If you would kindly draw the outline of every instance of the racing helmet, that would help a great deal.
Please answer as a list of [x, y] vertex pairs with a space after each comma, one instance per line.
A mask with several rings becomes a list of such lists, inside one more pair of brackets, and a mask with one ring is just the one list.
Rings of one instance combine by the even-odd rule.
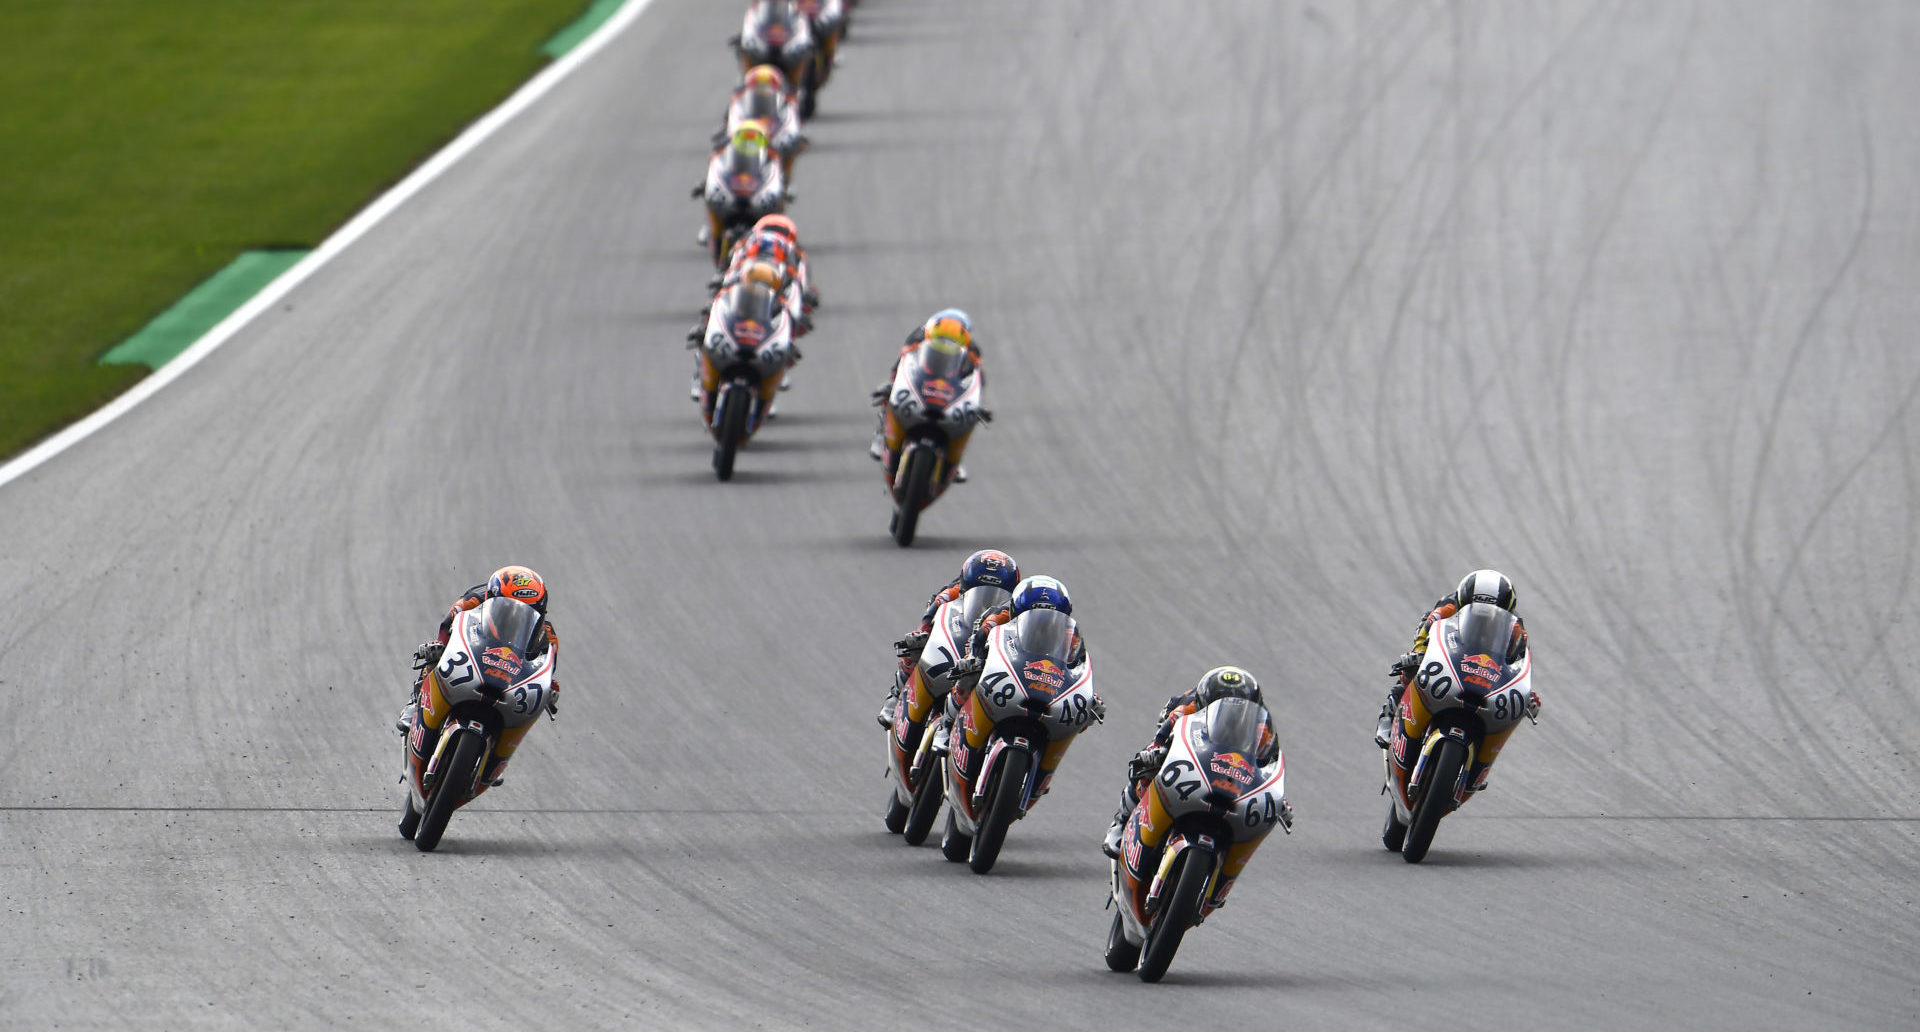
[[778, 214], [764, 216], [754, 224], [755, 232], [772, 232], [784, 237], [788, 242], [797, 244], [797, 229], [793, 221], [789, 217]]
[[965, 330], [969, 341], [973, 327], [970, 317], [965, 311], [955, 308], [946, 308], [934, 314], [933, 319], [938, 320], [945, 318], [957, 319]]
[[773, 291], [779, 291], [783, 284], [783, 277], [779, 268], [775, 263], [756, 258], [746, 262], [741, 279], [746, 284], [763, 284]]
[[960, 578], [960, 586], [963, 591], [985, 585], [1011, 590], [1020, 580], [1018, 564], [1009, 554], [995, 549], [982, 549], [969, 556], [963, 563]]
[[759, 119], [746, 121], [735, 129], [730, 142], [731, 147], [736, 154], [745, 155], [756, 161], [763, 160], [768, 144], [768, 134]]
[[1264, 701], [1258, 682], [1251, 673], [1237, 666], [1225, 665], [1208, 670], [1196, 684], [1195, 693], [1199, 707], [1203, 708], [1221, 699], [1232, 698], [1246, 699], [1264, 707]]
[[496, 570], [489, 578], [486, 590], [486, 598], [509, 598], [529, 605], [544, 615], [547, 611], [548, 591], [541, 576], [531, 569], [521, 565], [509, 565]]
[[941, 313], [930, 318], [923, 326], [924, 336], [927, 341], [946, 340], [954, 341], [963, 349], [971, 345], [970, 328], [963, 320], [954, 316]]
[[778, 67], [770, 64], [762, 64], [749, 69], [743, 77], [743, 86], [749, 89], [764, 87], [770, 87], [782, 93], [787, 91], [786, 77]]
[[1054, 578], [1045, 576], [1035, 576], [1020, 580], [1014, 588], [1010, 604], [1016, 615], [1035, 609], [1054, 609], [1068, 615], [1072, 614], [1072, 602], [1064, 584]]
[[1485, 602], [1492, 603], [1510, 612], [1516, 612], [1516, 599], [1513, 584], [1506, 576], [1493, 569], [1480, 569], [1470, 573], [1461, 580], [1455, 591], [1455, 600], [1458, 606], [1463, 608], [1475, 602]]

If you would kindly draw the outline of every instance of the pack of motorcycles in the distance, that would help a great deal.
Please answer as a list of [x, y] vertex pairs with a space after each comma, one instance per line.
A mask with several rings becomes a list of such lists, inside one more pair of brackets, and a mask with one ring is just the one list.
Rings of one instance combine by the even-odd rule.
[[[1070, 664], [1068, 620], [1056, 610], [1033, 609], [992, 628], [979, 661], [969, 661], [968, 643], [985, 614], [1009, 600], [1008, 588], [980, 584], [939, 605], [924, 641], [904, 640], [893, 720], [888, 730], [886, 827], [914, 846], [925, 842], [944, 802], [947, 812], [941, 854], [983, 875], [992, 869], [1011, 826], [1042, 796], [1073, 738], [1103, 717], [1087, 658]], [[1110, 905], [1119, 904], [1105, 945], [1108, 967], [1158, 981], [1187, 931], [1224, 905], [1227, 890], [1276, 823], [1289, 826], [1282, 755], [1259, 764], [1259, 721], [1244, 699], [1226, 698], [1175, 719], [1164, 757], [1126, 819], [1110, 874]], [[1500, 606], [1478, 601], [1435, 623], [1399, 702], [1384, 760], [1388, 809], [1381, 842], [1411, 863], [1424, 859], [1441, 818], [1467, 801], [1518, 721], [1531, 715], [1531, 657], [1507, 652], [1517, 618]], [[806, 140], [765, 113], [742, 109], [737, 93], [704, 187], [718, 290], [695, 340], [701, 363], [696, 395], [716, 444], [715, 473], [728, 480], [734, 452], [766, 417], [797, 353], [791, 343], [812, 309], [804, 276], [748, 299], [740, 281], [728, 283], [735, 245], [765, 216], [784, 212], [786, 175]], [[404, 833], [424, 852], [435, 848], [453, 811], [498, 783], [480, 775], [514, 751], [554, 693], [558, 646], [534, 648], [539, 615], [512, 598], [493, 598], [452, 618], [450, 645], [421, 675], [420, 708], [438, 722], [416, 721], [414, 735], [435, 734], [433, 745], [409, 741]], [[915, 517], [950, 481], [944, 449], [954, 433], [969, 432], [977, 416], [951, 428], [939, 382], [908, 353], [902, 355], [887, 405], [888, 485], [895, 498], [894, 537], [910, 544]], [[839, 0], [753, 0], [734, 45], [745, 76], [770, 63], [799, 89], [786, 100], [809, 116], [848, 21]], [[729, 166], [738, 129], [757, 123], [769, 157], [744, 180]], [[943, 708], [953, 713], [947, 748], [935, 748]], [[970, 385], [971, 405], [979, 404], [977, 374]]]
[[[839, 0], [754, 0], [732, 42], [744, 77], [731, 99], [702, 183], [691, 192], [705, 203], [707, 219], [698, 239], [709, 248], [717, 274], [707, 283], [713, 294], [687, 339], [698, 355], [691, 394], [714, 444], [712, 466], [719, 480], [731, 480], [740, 448], [777, 412], [777, 393], [791, 384], [791, 369], [801, 356], [797, 340], [812, 330], [813, 309], [819, 304], [793, 223], [785, 215], [794, 164], [808, 142], [801, 129], [827, 79], [849, 19]], [[879, 408], [883, 482], [893, 503], [888, 532], [902, 548], [914, 540], [920, 516], [962, 474], [958, 463], [972, 430], [992, 417], [982, 405], [982, 380], [966, 355], [937, 341], [904, 350], [887, 383], [873, 394], [873, 404]]]

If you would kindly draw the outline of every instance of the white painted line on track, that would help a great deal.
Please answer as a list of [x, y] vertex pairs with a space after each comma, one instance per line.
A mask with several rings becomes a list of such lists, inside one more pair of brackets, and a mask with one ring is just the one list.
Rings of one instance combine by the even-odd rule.
[[166, 386], [234, 336], [261, 313], [271, 308], [303, 281], [352, 244], [538, 100], [599, 51], [650, 7], [654, 0], [631, 0], [574, 48], [535, 75], [504, 102], [482, 116], [390, 190], [381, 195], [304, 258], [275, 279], [172, 360], [98, 410], [0, 466], [0, 487], [20, 478], [106, 426]]

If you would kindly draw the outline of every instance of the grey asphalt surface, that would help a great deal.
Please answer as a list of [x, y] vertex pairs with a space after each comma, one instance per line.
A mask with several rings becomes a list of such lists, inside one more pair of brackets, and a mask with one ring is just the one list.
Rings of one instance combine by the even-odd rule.
[[[866, 0], [795, 177], [800, 221], [826, 302], [782, 412], [718, 485], [686, 391], [688, 327], [706, 275], [689, 188], [728, 83], [738, 4], [661, 0], [608, 50], [176, 385], [0, 494], [6, 625], [0, 632], [0, 1027], [1115, 1028], [1175, 1027], [1914, 1028], [1920, 1021], [1920, 802], [1914, 759], [1920, 275], [1920, 8], [1896, 3], [1326, 4]], [[1111, 718], [1086, 736], [986, 879], [883, 833], [879, 703], [894, 638], [969, 549], [993, 544], [1072, 586]], [[1103, 970], [1104, 829], [1124, 764], [1167, 695], [1228, 660], [1256, 671], [1280, 720], [1298, 827], [1264, 846], [1223, 912], [1190, 935], [1162, 986]], [[1512, 573], [1532, 631], [1543, 710], [1417, 868], [1378, 847], [1380, 761], [1369, 737], [1386, 674], [1424, 606], [1477, 565]], [[530, 735], [504, 786], [455, 818], [439, 853], [421, 856], [394, 832], [405, 659], [454, 594], [509, 560], [547, 574], [562, 640], [562, 716]], [[977, 316], [996, 414], [910, 552], [889, 543], [865, 395], [915, 321], [950, 303]]]

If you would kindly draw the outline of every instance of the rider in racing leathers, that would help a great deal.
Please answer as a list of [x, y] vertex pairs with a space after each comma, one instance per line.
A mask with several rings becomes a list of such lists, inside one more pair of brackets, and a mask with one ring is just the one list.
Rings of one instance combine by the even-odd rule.
[[[1433, 624], [1454, 615], [1462, 607], [1475, 602], [1490, 603], [1515, 614], [1515, 625], [1506, 660], [1509, 664], [1516, 662], [1528, 652], [1528, 640], [1523, 621], [1518, 618], [1513, 584], [1506, 576], [1495, 570], [1481, 568], [1466, 575], [1451, 593], [1441, 598], [1422, 618], [1411, 651], [1401, 656], [1389, 670], [1396, 680], [1380, 712], [1374, 741], [1382, 750], [1390, 747], [1394, 720], [1400, 709], [1404, 695], [1428, 648]], [[1468, 777], [1468, 792], [1484, 789], [1489, 764], [1476, 762]], [[1536, 717], [1541, 706], [1538, 694], [1530, 690], [1527, 709], [1528, 717]]]
[[893, 643], [899, 657], [898, 677], [890, 685], [889, 694], [877, 718], [882, 728], [891, 729], [903, 684], [910, 675], [932, 631], [932, 621], [942, 605], [955, 600], [974, 587], [984, 585], [999, 587], [1011, 591], [1020, 580], [1018, 564], [1009, 554], [993, 549], [982, 549], [970, 555], [964, 562], [959, 575], [933, 594], [928, 603], [918, 629]]
[[[1015, 587], [1009, 600], [985, 614], [969, 640], [964, 654], [956, 663], [951, 675], [959, 680], [979, 673], [984, 667], [987, 640], [992, 630], [1033, 609], [1056, 609], [1069, 617], [1067, 666], [1071, 669], [1081, 667], [1086, 661], [1085, 643], [1076, 622], [1071, 619], [1072, 603], [1064, 584], [1052, 577], [1037, 576], [1024, 578]], [[932, 745], [936, 752], [945, 752], [956, 711], [956, 692], [948, 695], [946, 709]], [[1096, 693], [1092, 702], [1096, 721], [1104, 719], [1105, 703]]]
[[[527, 603], [543, 616], [530, 658], [540, 656], [557, 644], [557, 635], [550, 621], [545, 619], [549, 597], [543, 578], [526, 566], [510, 565], [496, 570], [486, 582], [468, 589], [449, 608], [439, 627], [437, 640], [421, 645], [414, 654], [414, 669], [419, 671], [408, 703], [400, 714], [395, 726], [404, 734], [409, 731], [417, 711], [426, 669], [437, 663], [450, 639], [452, 623], [460, 613], [476, 608], [487, 599], [504, 597]], [[548, 711], [556, 716], [559, 682], [555, 678], [550, 688]]]
[[[968, 361], [961, 374], [961, 378], [976, 373], [983, 377], [981, 352], [973, 334], [970, 317], [960, 309], [948, 308], [937, 312], [908, 335], [886, 377], [871, 394], [881, 411], [869, 454], [877, 462], [886, 457], [886, 422], [888, 410], [885, 403], [901, 361], [910, 355], [930, 336], [954, 341], [965, 348]], [[963, 464], [959, 464], [955, 455], [954, 483], [965, 483], [968, 478]]]
[[[1158, 774], [1170, 744], [1173, 725], [1179, 717], [1196, 712], [1221, 699], [1243, 698], [1265, 707], [1259, 684], [1250, 672], [1236, 666], [1219, 666], [1205, 673], [1194, 687], [1170, 699], [1158, 719], [1158, 729], [1151, 742], [1130, 761], [1120, 804], [1103, 841], [1102, 850], [1108, 857], [1117, 857], [1125, 824], [1147, 785]], [[1257, 764], [1263, 768], [1278, 758], [1279, 746], [1273, 733], [1270, 714], [1263, 724]], [[1281, 805], [1281, 823], [1290, 829], [1292, 822], [1291, 808], [1283, 798]]]

